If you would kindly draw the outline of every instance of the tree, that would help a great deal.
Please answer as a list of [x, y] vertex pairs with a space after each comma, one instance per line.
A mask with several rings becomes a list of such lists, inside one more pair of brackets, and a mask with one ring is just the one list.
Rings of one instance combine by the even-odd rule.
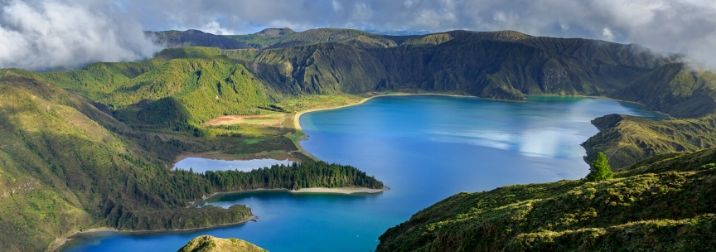
[[601, 181], [610, 179], [613, 177], [613, 173], [609, 164], [607, 157], [603, 152], [598, 152], [597, 157], [590, 167], [590, 173], [586, 177], [586, 181]]

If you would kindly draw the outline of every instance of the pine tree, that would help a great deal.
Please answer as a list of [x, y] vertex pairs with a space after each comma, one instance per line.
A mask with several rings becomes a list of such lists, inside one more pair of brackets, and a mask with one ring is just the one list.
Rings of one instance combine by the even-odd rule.
[[591, 164], [590, 171], [586, 178], [587, 181], [601, 181], [610, 179], [613, 177], [613, 173], [609, 164], [607, 157], [603, 152], [599, 152], [595, 161]]

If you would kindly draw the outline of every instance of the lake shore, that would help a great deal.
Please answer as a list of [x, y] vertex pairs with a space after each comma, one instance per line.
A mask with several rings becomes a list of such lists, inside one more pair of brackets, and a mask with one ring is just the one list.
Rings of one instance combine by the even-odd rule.
[[360, 105], [366, 103], [372, 99], [380, 97], [393, 96], [446, 96], [453, 97], [476, 98], [480, 98], [476, 96], [455, 94], [443, 93], [419, 93], [421, 92], [413, 93], [406, 93], [398, 92], [396, 93], [383, 93], [379, 94], [371, 95], [357, 102], [348, 104], [330, 107], [317, 108], [313, 108], [300, 111], [296, 112], [293, 117], [293, 128], [297, 130], [302, 130], [300, 123], [300, 117], [305, 114], [314, 112], [332, 110], [340, 109]]
[[205, 227], [182, 229], [169, 229], [147, 230], [121, 230], [109, 227], [98, 227], [81, 230], [76, 230], [56, 239], [48, 246], [47, 251], [59, 251], [63, 246], [67, 245], [78, 236], [83, 236], [96, 235], [106, 233], [140, 234], [147, 234], [167, 232], [188, 232], [223, 227], [238, 225], [243, 224], [250, 221], [254, 221], [258, 219], [258, 216], [252, 216], [238, 222], [233, 223], [229, 223]]
[[209, 195], [204, 197], [196, 202], [190, 202], [191, 205], [197, 205], [196, 203], [200, 202], [204, 202], [215, 197], [223, 195], [242, 193], [267, 192], [285, 192], [298, 194], [305, 193], [315, 193], [338, 194], [350, 195], [351, 194], [374, 194], [381, 193], [389, 189], [386, 185], [384, 188], [379, 189], [375, 189], [364, 187], [338, 187], [334, 188], [322, 187], [314, 187], [297, 189], [275, 188], [262, 188], [242, 191], [220, 192], [213, 193]]

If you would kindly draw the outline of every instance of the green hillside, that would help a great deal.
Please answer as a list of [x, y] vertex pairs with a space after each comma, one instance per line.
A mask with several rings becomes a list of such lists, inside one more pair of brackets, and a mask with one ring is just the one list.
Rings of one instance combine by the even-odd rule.
[[[215, 137], [210, 139], [139, 131], [122, 123], [81, 97], [59, 88], [33, 73], [15, 70], [1, 70], [0, 75], [0, 135], [3, 140], [0, 146], [0, 241], [4, 251], [41, 251], [62, 239], [54, 240], [82, 230], [95, 227], [110, 227], [122, 230], [166, 230], [196, 228], [242, 222], [253, 216], [246, 206], [237, 206], [227, 209], [214, 207], [194, 208], [186, 205], [214, 192], [280, 187], [292, 189], [300, 188], [304, 185], [327, 187], [362, 186], [381, 189], [383, 184], [352, 167], [305, 161], [291, 168], [277, 167], [250, 172], [226, 172], [202, 175], [168, 170], [174, 157], [184, 150], [201, 151], [220, 149], [229, 153], [250, 151], [252, 144], [241, 142], [242, 137]], [[269, 147], [259, 141], [255, 147], [264, 150]], [[271, 144], [282, 144], [276, 139], [267, 138]], [[319, 181], [331, 181], [331, 185]]]
[[214, 117], [230, 114], [257, 114], [262, 112], [259, 107], [269, 105], [271, 100], [267, 88], [250, 73], [244, 66], [218, 56], [219, 50], [212, 48], [186, 48], [184, 49], [169, 49], [159, 54], [157, 58], [147, 61], [128, 63], [104, 63], [92, 64], [78, 71], [49, 73], [45, 75], [47, 81], [76, 92], [113, 109], [119, 119], [128, 123], [145, 125], [170, 124], [165, 126], [187, 127], [191, 125], [196, 126]]
[[602, 151], [611, 157], [611, 165], [617, 168], [625, 168], [637, 162], [656, 155], [670, 153], [694, 151], [709, 148], [716, 148], [716, 115], [707, 116], [693, 119], [672, 119], [656, 121], [636, 117], [620, 115], [609, 115], [593, 120], [593, 124], [601, 131], [582, 144], [588, 151], [587, 160], [591, 160], [597, 151]]
[[710, 149], [693, 153], [672, 155], [641, 163], [625, 171], [616, 173], [614, 179], [598, 182], [574, 181], [561, 181], [552, 183], [508, 186], [486, 192], [457, 194], [417, 213], [406, 222], [390, 229], [380, 237], [379, 251], [611, 251], [615, 250], [638, 251], [699, 251], [716, 246], [716, 212], [713, 207], [716, 203], [716, 150]]

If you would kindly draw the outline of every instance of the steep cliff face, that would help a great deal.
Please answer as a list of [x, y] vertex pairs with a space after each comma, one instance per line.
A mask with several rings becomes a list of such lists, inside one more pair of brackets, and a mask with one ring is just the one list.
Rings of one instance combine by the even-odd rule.
[[582, 39], [565, 39], [534, 37], [515, 32], [486, 32], [453, 31], [444, 33], [410, 37], [387, 37], [396, 43], [385, 46], [358, 46], [339, 41], [333, 41], [267, 49], [235, 56], [241, 61], [251, 65], [254, 72], [265, 81], [294, 92], [329, 93], [338, 91], [356, 93], [380, 90], [412, 90], [458, 92], [492, 98], [511, 99], [521, 99], [530, 94], [564, 94], [609, 95], [625, 88], [657, 67], [667, 63], [668, 59], [656, 56], [637, 46]]

